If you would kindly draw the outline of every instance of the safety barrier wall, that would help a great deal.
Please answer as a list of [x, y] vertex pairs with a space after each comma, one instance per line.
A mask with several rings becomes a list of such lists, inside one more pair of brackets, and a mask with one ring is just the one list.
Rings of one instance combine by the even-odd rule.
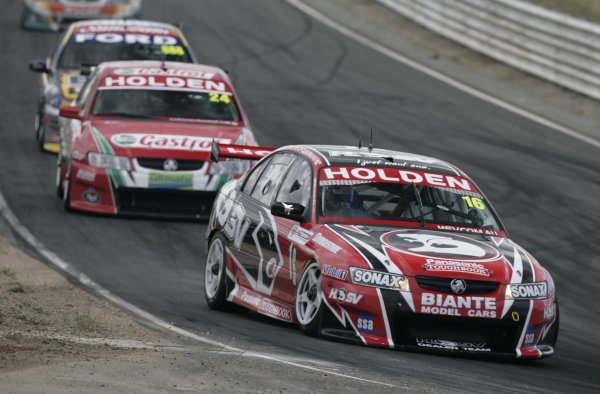
[[402, 15], [441, 35], [512, 66], [578, 92], [600, 100], [600, 26], [518, 0], [378, 0]]

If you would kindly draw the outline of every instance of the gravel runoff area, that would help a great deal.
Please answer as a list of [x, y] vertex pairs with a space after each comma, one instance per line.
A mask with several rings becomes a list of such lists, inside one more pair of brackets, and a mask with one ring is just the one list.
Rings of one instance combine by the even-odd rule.
[[[399, 389], [388, 384], [373, 384], [368, 380], [348, 378], [347, 372], [328, 364], [323, 366], [317, 362], [277, 355], [279, 360], [270, 360], [271, 354], [241, 350], [233, 350], [188, 339], [170, 332], [147, 327], [110, 303], [83, 290], [31, 255], [15, 240], [0, 219], [0, 394], [23, 393], [176, 393], [180, 392], [221, 393], [313, 393], [340, 390], [344, 392], [395, 392]], [[299, 363], [306, 367], [298, 368]]]

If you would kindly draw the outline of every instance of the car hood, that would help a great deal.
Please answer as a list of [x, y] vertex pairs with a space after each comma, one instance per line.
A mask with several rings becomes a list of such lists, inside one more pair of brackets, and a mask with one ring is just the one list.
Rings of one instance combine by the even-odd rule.
[[166, 156], [177, 159], [191, 159], [208, 160], [210, 153], [211, 144], [214, 138], [217, 142], [228, 144], [237, 144], [241, 143], [246, 130], [242, 127], [191, 122], [156, 121], [121, 119], [112, 119], [108, 120], [93, 120], [90, 125], [95, 139], [103, 152], [129, 157], [136, 157], [159, 158]]
[[359, 260], [359, 267], [394, 272], [400, 272], [408, 276], [430, 276], [510, 283], [531, 282], [539, 275], [540, 265], [523, 249], [507, 238], [421, 229], [407, 229], [361, 226], [329, 225], [322, 233], [322, 237], [332, 237], [331, 242], [338, 245], [347, 244], [356, 252], [353, 261]]

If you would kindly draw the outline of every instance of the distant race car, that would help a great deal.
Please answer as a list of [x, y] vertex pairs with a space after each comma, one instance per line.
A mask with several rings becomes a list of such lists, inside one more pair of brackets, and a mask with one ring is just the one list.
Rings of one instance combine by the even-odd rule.
[[176, 27], [168, 24], [155, 22], [126, 20], [92, 20], [73, 23], [60, 40], [54, 53], [45, 60], [33, 60], [30, 64], [30, 70], [41, 73], [38, 107], [35, 120], [35, 136], [40, 149], [56, 153], [58, 152], [58, 134], [60, 127], [58, 112], [60, 107], [71, 103], [76, 98], [86, 78], [85, 72], [91, 67], [105, 61], [122, 60], [153, 60], [186, 62], [195, 63], [195, 58], [191, 48], [181, 31]]
[[60, 115], [69, 119], [61, 129], [61, 140], [57, 172], [57, 192], [63, 199], [65, 208], [108, 214], [163, 216], [186, 218], [207, 218], [218, 190], [227, 181], [244, 173], [251, 166], [249, 161], [233, 160], [213, 164], [209, 161], [210, 148], [212, 139], [225, 143], [256, 144], [245, 113], [226, 74], [216, 67], [172, 62], [144, 61], [140, 62], [109, 62], [100, 64], [91, 74], [74, 106], [61, 107]]
[[242, 178], [228, 183], [222, 188], [214, 205], [207, 232], [208, 245], [204, 285], [207, 303], [211, 309], [224, 309], [232, 303], [277, 319], [298, 324], [306, 333], [359, 344], [392, 348], [522, 358], [540, 358], [552, 355], [559, 331], [559, 313], [553, 278], [528, 252], [511, 240], [487, 199], [470, 178], [455, 166], [433, 158], [387, 150], [331, 146], [287, 146], [270, 153], [266, 148], [230, 146], [214, 143], [213, 160], [234, 157], [254, 159], [267, 155]]
[[111, 19], [124, 18], [134, 19], [140, 17], [142, 0], [24, 0], [22, 9], [21, 24], [23, 28], [29, 29], [55, 31], [76, 21], [87, 19]]

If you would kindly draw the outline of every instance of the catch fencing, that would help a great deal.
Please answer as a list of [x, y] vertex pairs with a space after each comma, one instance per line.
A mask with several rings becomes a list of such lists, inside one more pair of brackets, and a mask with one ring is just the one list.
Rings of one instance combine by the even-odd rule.
[[518, 0], [377, 0], [400, 14], [437, 33], [472, 49], [527, 72], [557, 84], [594, 98], [600, 100], [600, 26]]

